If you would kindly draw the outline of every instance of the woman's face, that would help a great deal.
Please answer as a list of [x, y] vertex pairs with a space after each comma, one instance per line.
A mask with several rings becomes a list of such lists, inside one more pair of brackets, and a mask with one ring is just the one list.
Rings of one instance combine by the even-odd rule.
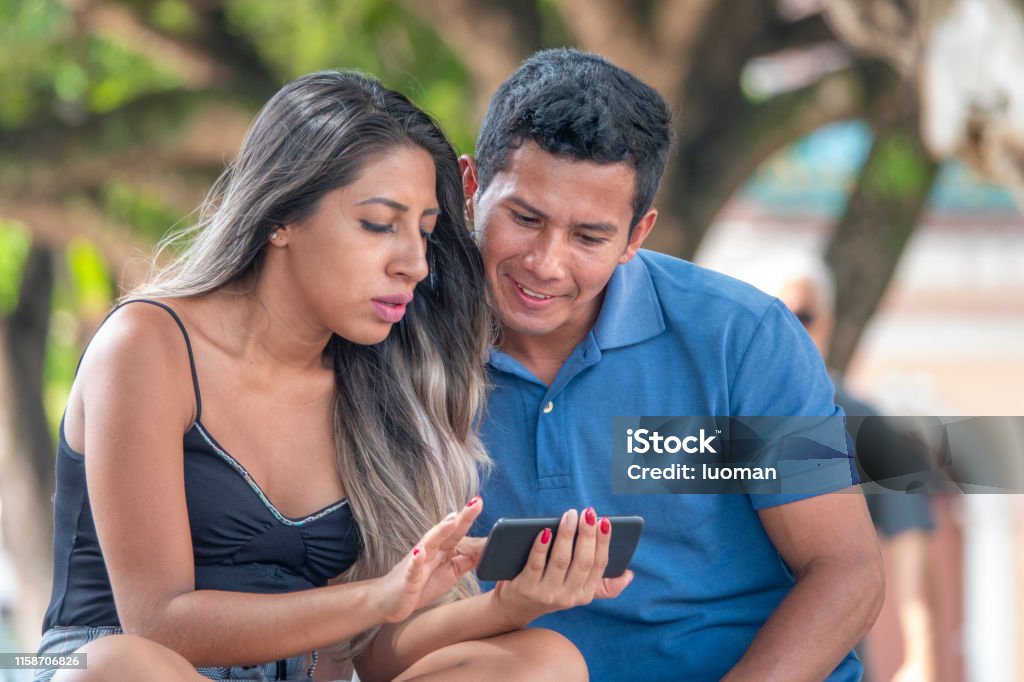
[[296, 304], [308, 306], [312, 316], [331, 331], [355, 343], [374, 344], [384, 340], [392, 328], [404, 315], [416, 284], [427, 275], [426, 240], [435, 227], [440, 212], [435, 191], [435, 168], [433, 159], [424, 149], [413, 146], [401, 146], [388, 151], [368, 163], [354, 182], [323, 195], [312, 215], [285, 228], [286, 267], [302, 295]]

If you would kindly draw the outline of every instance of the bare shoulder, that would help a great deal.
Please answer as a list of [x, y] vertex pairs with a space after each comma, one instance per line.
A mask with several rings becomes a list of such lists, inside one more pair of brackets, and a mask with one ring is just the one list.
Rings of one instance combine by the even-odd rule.
[[[164, 309], [148, 303], [131, 303], [116, 310], [97, 331], [84, 355], [72, 397], [72, 403], [85, 404], [133, 405], [140, 411], [158, 408], [166, 418], [179, 419], [186, 428], [194, 420], [196, 408], [188, 354], [184, 335], [172, 316]], [[173, 310], [177, 303], [169, 303]]]

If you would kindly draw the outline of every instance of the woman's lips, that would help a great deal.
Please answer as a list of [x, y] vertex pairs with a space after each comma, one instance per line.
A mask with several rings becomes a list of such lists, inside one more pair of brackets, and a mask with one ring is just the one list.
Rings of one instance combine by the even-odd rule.
[[403, 317], [406, 311], [407, 305], [414, 297], [410, 294], [401, 294], [373, 298], [372, 303], [375, 311], [382, 320], [389, 323], [394, 324], [400, 321]]

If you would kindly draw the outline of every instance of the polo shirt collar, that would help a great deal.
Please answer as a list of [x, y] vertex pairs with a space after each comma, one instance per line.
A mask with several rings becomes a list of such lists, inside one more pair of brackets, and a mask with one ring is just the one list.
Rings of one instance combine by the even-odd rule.
[[641, 252], [628, 262], [616, 268], [607, 286], [601, 311], [593, 329], [593, 333], [598, 346], [603, 350], [636, 344], [662, 333], [666, 327], [663, 314], [651, 276]]

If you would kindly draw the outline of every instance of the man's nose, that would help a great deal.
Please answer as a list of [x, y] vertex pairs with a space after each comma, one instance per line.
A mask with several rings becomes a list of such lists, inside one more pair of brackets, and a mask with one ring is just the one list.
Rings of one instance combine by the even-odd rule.
[[537, 234], [525, 256], [524, 263], [537, 278], [547, 280], [560, 278], [563, 274], [564, 263], [567, 256], [565, 243], [556, 232], [551, 230], [542, 230]]

